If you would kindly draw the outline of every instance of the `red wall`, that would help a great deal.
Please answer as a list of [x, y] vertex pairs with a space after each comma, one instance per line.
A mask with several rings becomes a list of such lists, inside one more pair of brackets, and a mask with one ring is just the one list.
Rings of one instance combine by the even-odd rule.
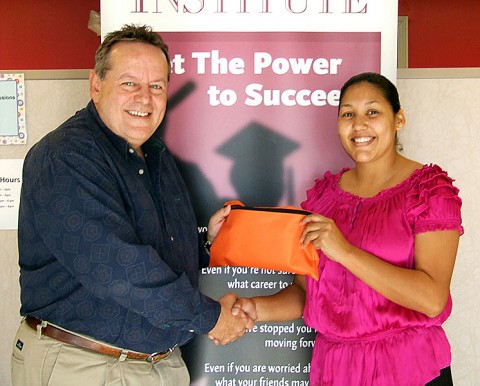
[[480, 67], [480, 24], [477, 20], [480, 16], [480, 1], [476, 0], [399, 0], [399, 16], [408, 16], [408, 32], [409, 36], [408, 47], [408, 63], [411, 68], [449, 67]]
[[32, 70], [55, 69], [88, 69], [93, 67], [95, 51], [100, 42], [100, 38], [87, 28], [90, 9], [99, 12], [100, 8], [100, 0], [10, 0], [8, 5], [2, 4], [1, 14], [0, 43], [0, 70]]
[[[2, 7], [0, 37], [0, 70], [69, 69], [88, 69], [93, 67], [95, 51], [101, 39], [87, 28], [88, 18], [90, 9], [100, 11], [100, 0], [9, 0], [10, 5]], [[455, 67], [480, 67], [480, 24], [477, 20], [480, 15], [480, 0], [399, 0], [399, 15], [409, 17], [409, 68]]]

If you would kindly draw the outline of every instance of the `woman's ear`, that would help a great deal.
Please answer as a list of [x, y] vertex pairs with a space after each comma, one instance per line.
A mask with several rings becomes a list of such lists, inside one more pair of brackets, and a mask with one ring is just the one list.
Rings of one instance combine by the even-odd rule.
[[396, 126], [396, 130], [400, 130], [401, 129], [405, 126], [406, 122], [406, 119], [405, 114], [403, 109], [400, 109], [397, 113], [395, 117]]

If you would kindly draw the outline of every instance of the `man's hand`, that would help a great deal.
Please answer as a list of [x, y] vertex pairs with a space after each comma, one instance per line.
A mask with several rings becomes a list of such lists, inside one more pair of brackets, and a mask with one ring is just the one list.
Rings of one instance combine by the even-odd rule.
[[231, 208], [230, 204], [220, 209], [213, 214], [210, 219], [208, 224], [207, 237], [208, 241], [213, 242], [226, 218], [230, 214]]
[[221, 312], [217, 323], [213, 329], [208, 333], [208, 337], [217, 345], [221, 344], [225, 345], [233, 342], [245, 334], [247, 329], [253, 327], [253, 323], [245, 313], [240, 308], [236, 310], [234, 315], [232, 308], [239, 297], [234, 293], [230, 293], [218, 300], [221, 306]]

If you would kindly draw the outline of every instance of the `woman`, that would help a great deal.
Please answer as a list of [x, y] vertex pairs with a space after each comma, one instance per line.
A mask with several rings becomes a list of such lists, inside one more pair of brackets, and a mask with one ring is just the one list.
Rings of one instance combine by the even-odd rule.
[[303, 316], [305, 323], [317, 331], [311, 366], [310, 385], [376, 385], [395, 386], [452, 385], [450, 369], [451, 356], [449, 343], [441, 326], [450, 314], [452, 306], [449, 289], [460, 235], [464, 232], [461, 223], [461, 199], [446, 172], [436, 165], [424, 165], [401, 156], [396, 150], [397, 133], [405, 124], [405, 114], [401, 108], [396, 87], [380, 74], [364, 73], [351, 78], [342, 86], [338, 114], [338, 134], [345, 151], [356, 164], [352, 169], [345, 168], [338, 174], [325, 173], [308, 192], [302, 207], [315, 213], [303, 219], [304, 230], [301, 241], [305, 245], [311, 242], [320, 252], [319, 280], [296, 275], [293, 284], [275, 295], [239, 300], [238, 305], [260, 321], [285, 321]]

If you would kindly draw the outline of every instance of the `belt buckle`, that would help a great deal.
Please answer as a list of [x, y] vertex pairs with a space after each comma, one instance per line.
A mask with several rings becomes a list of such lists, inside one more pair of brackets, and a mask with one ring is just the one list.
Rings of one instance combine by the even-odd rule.
[[[167, 358], [173, 351], [174, 349], [171, 348], [163, 352], [156, 352], [149, 355], [146, 359], [147, 362], [150, 363], [155, 363], [160, 360], [163, 359]], [[157, 359], [154, 357], [160, 356], [163, 355], [165, 355]]]

